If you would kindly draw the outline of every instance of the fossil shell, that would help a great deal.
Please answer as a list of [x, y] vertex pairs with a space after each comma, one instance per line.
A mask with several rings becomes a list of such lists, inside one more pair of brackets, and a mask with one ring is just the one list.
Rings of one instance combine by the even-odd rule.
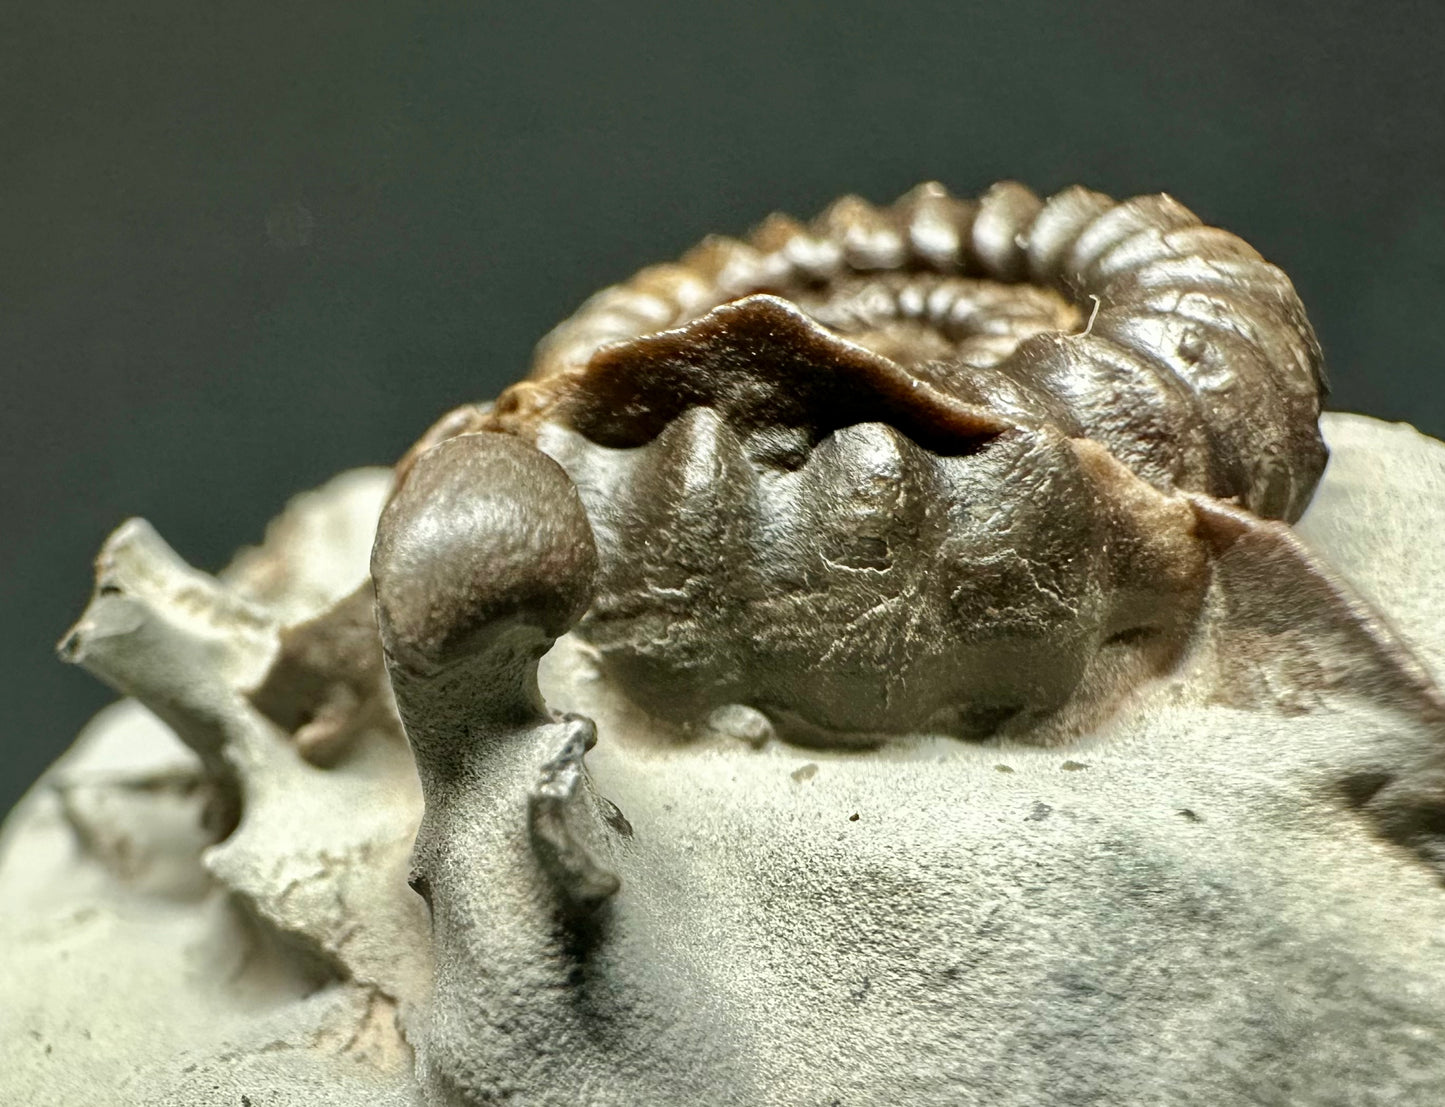
[[505, 426], [527, 425], [543, 410], [588, 428], [628, 412], [608, 412], [624, 387], [638, 392], [639, 419], [659, 409], [628, 342], [687, 324], [723, 304], [761, 293], [788, 300], [838, 338], [890, 358], [914, 385], [1018, 423], [1051, 425], [1069, 436], [1093, 438], [1150, 482], [1236, 500], [1258, 515], [1295, 520], [1307, 504], [1327, 457], [1316, 426], [1324, 384], [1320, 348], [1289, 279], [1240, 238], [1212, 227], [1166, 194], [1119, 202], [1075, 186], [1042, 202], [1021, 185], [1004, 181], [976, 201], [958, 200], [937, 184], [923, 184], [885, 210], [847, 196], [807, 227], [774, 215], [745, 242], [711, 237], [673, 266], [656, 266], [596, 295], [541, 343], [529, 381], [504, 394], [497, 406]]
[[[355, 558], [335, 558], [321, 613], [285, 602], [307, 580], [285, 548], [316, 525], [285, 525], [227, 582], [190, 570], [142, 522], [125, 525], [102, 551], [95, 596], [62, 651], [139, 700], [200, 757], [177, 774], [61, 775], [16, 826], [28, 874], [0, 864], [6, 904], [60, 857], [76, 859], [43, 926], [8, 923], [19, 958], [0, 959], [0, 990], [22, 998], [0, 1039], [0, 1086], [28, 1091], [56, 1033], [85, 1091], [132, 1087], [145, 1059], [147, 1102], [186, 1103], [304, 1085], [327, 1103], [727, 1103], [955, 1103], [969, 1094], [1158, 1102], [1161, 1088], [1206, 1088], [1217, 1102], [1256, 1102], [1285, 1075], [1302, 1103], [1332, 1101], [1349, 1085], [1438, 1102], [1440, 1026], [1438, 878], [1445, 852], [1445, 700], [1436, 684], [1441, 445], [1361, 420], [1330, 423], [1346, 444], [1313, 519], [1318, 551], [1271, 515], [1294, 518], [1320, 474], [1318, 351], [1284, 277], [1165, 197], [1115, 203], [1078, 189], [1045, 202], [1005, 184], [972, 206], [925, 186], [885, 214], [849, 197], [806, 228], [778, 216], [745, 244], [716, 239], [601, 296], [541, 348], [536, 374], [493, 406], [459, 408], [417, 444], [378, 522], [369, 582], [353, 592]], [[903, 736], [876, 757], [768, 741], [774, 729], [823, 744]], [[150, 997], [172, 1014], [166, 1036], [124, 1037], [135, 1003]], [[1329, 553], [1430, 652], [1424, 659], [1319, 555]], [[98, 733], [107, 760], [149, 733], [135, 715]], [[1126, 708], [1065, 757], [1047, 739], [1085, 728], [1134, 692]], [[210, 799], [216, 818], [167, 847], [165, 827]], [[1026, 737], [995, 747], [937, 740], [938, 733]], [[233, 971], [192, 979], [224, 951], [246, 951]], [[73, 951], [80, 985], [43, 995]], [[1413, 533], [1420, 558], [1381, 556]], [[205, 895], [195, 908], [144, 897]]]
[[[597, 536], [602, 567], [596, 599], [580, 630], [601, 649], [614, 673], [654, 710], [694, 715], [731, 702], [746, 702], [801, 730], [837, 735], [925, 728], [967, 735], [1029, 731], [1090, 689], [1098, 701], [1172, 660], [1203, 585], [1200, 559], [1164, 535], [1186, 524], [1119, 526], [1124, 470], [1163, 494], [1186, 490], [1237, 503], [1260, 516], [1295, 520], [1307, 504], [1327, 457], [1317, 426], [1323, 383], [1319, 346], [1287, 277], [1232, 234], [1209, 227], [1167, 195], [1118, 202], [1077, 187], [1044, 200], [1008, 181], [970, 202], [925, 183], [885, 210], [846, 196], [808, 225], [773, 215], [745, 241], [711, 237], [675, 264], [653, 266], [593, 297], [540, 344], [532, 373], [489, 408], [463, 408], [438, 424], [410, 455], [456, 432], [499, 429], [525, 438], [561, 462], [578, 486]], [[1096, 680], [1101, 657], [1124, 648], [1129, 679]]]

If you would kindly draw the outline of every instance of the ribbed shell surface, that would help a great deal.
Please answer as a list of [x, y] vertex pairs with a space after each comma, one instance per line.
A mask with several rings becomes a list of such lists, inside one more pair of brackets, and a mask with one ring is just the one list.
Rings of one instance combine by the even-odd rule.
[[1119, 201], [1077, 186], [1043, 200], [1018, 183], [1003, 182], [975, 201], [956, 198], [936, 183], [919, 186], [885, 210], [846, 196], [808, 225], [772, 215], [746, 241], [711, 237], [675, 263], [651, 267], [595, 296], [540, 343], [531, 376], [501, 397], [494, 416], [510, 429], [559, 411], [584, 412], [594, 357], [602, 350], [694, 321], [723, 304], [761, 293], [790, 301], [826, 329], [892, 360], [919, 380], [1016, 425], [1050, 426], [1067, 436], [1094, 439], [1156, 487], [1196, 491], [1237, 502], [1261, 516], [1295, 520], [1307, 504], [1327, 457], [1316, 426], [1324, 385], [1319, 345], [1288, 277], [1237, 236], [1209, 226], [1166, 194]]

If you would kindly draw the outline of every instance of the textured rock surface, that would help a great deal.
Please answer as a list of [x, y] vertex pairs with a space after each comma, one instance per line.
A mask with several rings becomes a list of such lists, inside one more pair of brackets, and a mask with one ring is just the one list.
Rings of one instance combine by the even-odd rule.
[[[278, 647], [279, 627], [311, 616], [363, 581], [375, 523], [391, 475], [375, 469], [347, 474], [297, 500], [272, 526], [262, 547], [243, 552], [217, 582], [184, 567], [143, 523], [123, 526], [101, 557], [97, 598], [64, 648], [87, 659], [107, 659], [118, 643], [127, 665], [107, 671], [165, 714], [171, 725], [129, 698], [102, 712], [14, 812], [0, 840], [0, 995], [0, 1100], [38, 1103], [296, 1103], [339, 1104], [410, 1102], [411, 1057], [400, 1028], [431, 976], [424, 909], [405, 887], [405, 870], [421, 803], [411, 761], [393, 725], [369, 729], [359, 737], [343, 772], [309, 766], [241, 695]], [[213, 825], [217, 799], [207, 760], [218, 759], [235, 782], [241, 822], [218, 845]]]
[[[467, 831], [488, 847], [468, 910], [492, 961], [462, 984], [492, 1021], [468, 1027], [469, 1080], [514, 1103], [943, 1104], [1418, 1104], [1445, 1101], [1445, 896], [1439, 867], [1381, 834], [1348, 783], [1409, 775], [1445, 742], [1438, 728], [1348, 671], [1299, 696], [1297, 674], [1261, 669], [1247, 708], [1218, 702], [1233, 651], [1251, 643], [1225, 633], [1099, 732], [1060, 749], [921, 738], [858, 753], [782, 745], [744, 711], [720, 712], [711, 731], [680, 735], [642, 717], [599, 676], [587, 648], [565, 637], [541, 664], [547, 705], [594, 718], [600, 739], [586, 766], [616, 833], [596, 848], [623, 883], [586, 939], [560, 928], [528, 865], [526, 792], [551, 738], [474, 764], [468, 785], [496, 798]], [[164, 671], [114, 674], [165, 709], [170, 727], [131, 700], [105, 711], [10, 817], [0, 847], [0, 1100], [33, 1103], [408, 1103], [417, 1093], [411, 1047], [449, 1029], [428, 1024], [431, 949], [424, 908], [404, 883], [421, 800], [407, 748], [381, 715], [332, 769], [315, 768], [243, 695], [287, 627], [348, 592], [360, 581], [385, 478], [362, 473], [297, 503], [263, 545], [215, 585], [173, 564], [147, 539], [79, 646], [103, 652], [106, 634], [147, 634], [167, 648], [212, 649], [211, 682], [167, 691]], [[1437, 676], [1445, 676], [1445, 445], [1367, 418], [1328, 415], [1323, 425], [1335, 457], [1298, 535], [1384, 613]], [[202, 823], [216, 799], [196, 752], [211, 737], [237, 782], [240, 822], [218, 845]], [[1310, 612], [1290, 610], [1282, 623], [1309, 627]]]

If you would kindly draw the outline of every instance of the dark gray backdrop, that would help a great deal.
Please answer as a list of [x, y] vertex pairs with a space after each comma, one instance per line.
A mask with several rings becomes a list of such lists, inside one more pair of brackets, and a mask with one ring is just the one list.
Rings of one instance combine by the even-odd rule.
[[0, 12], [0, 444], [0, 672], [5, 682], [1, 812], [108, 695], [90, 677], [54, 662], [51, 646], [85, 603], [94, 548], [126, 514], [144, 514], [193, 564], [215, 569], [293, 493], [353, 464], [389, 462], [444, 408], [493, 393], [523, 368], [531, 343], [593, 289], [681, 251], [706, 231], [741, 232], [773, 207], [807, 216], [845, 190], [884, 202], [926, 177], [968, 194], [1006, 175], [1046, 191], [1077, 181], [1118, 195], [1164, 189], [1253, 243], [1293, 275], [1327, 348], [1338, 405], [1445, 431], [1441, 304], [1445, 288], [1445, 3], [1368, 0], [1161, 2], [690, 4], [322, 1], [228, 4], [194, 0], [18, 0]]

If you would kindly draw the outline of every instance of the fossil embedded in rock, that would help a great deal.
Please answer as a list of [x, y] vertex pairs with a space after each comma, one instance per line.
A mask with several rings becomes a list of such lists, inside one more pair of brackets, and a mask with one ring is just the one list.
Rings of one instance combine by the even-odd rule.
[[[1440, 608], [1445, 445], [1367, 419], [1326, 417], [1336, 459], [1296, 534], [1323, 470], [1320, 352], [1289, 281], [1245, 244], [1162, 195], [1119, 202], [1077, 187], [1045, 200], [1009, 182], [970, 202], [925, 184], [885, 210], [845, 197], [808, 226], [774, 215], [745, 241], [719, 238], [596, 296], [540, 344], [532, 374], [498, 399], [444, 416], [382, 482], [340, 483], [293, 507], [259, 550], [215, 580], [189, 569], [142, 523], [127, 524], [103, 550], [94, 599], [63, 651], [139, 701], [102, 720], [20, 811], [0, 865], [0, 905], [25, 904], [45, 925], [1, 914], [0, 1096], [39, 1102], [51, 1034], [81, 1073], [69, 1101], [264, 1102], [660, 1105], [1195, 1103], [1242, 1107], [1289, 1092], [1294, 1104], [1440, 1102], [1445, 1093], [1445, 944], [1438, 880], [1445, 864], [1445, 645]], [[132, 1010], [146, 1000], [168, 1027], [159, 1037]]]
[[925, 184], [886, 210], [846, 197], [808, 226], [775, 216], [746, 242], [712, 238], [675, 265], [654, 267], [596, 296], [541, 343], [532, 374], [488, 408], [460, 408], [418, 446], [461, 431], [502, 430], [558, 458], [578, 487], [597, 535], [602, 571], [580, 632], [599, 648], [612, 675], [651, 711], [688, 722], [735, 701], [756, 707], [793, 735], [848, 742], [925, 729], [964, 736], [1074, 734], [1095, 722], [1136, 684], [1173, 666], [1197, 619], [1209, 571], [1185, 492], [1236, 502], [1261, 518], [1298, 518], [1327, 458], [1317, 427], [1323, 384], [1319, 347], [1288, 279], [1237, 237], [1207, 226], [1167, 195], [1118, 202], [1076, 187], [1042, 202], [1020, 184], [1002, 183], [974, 203]]

